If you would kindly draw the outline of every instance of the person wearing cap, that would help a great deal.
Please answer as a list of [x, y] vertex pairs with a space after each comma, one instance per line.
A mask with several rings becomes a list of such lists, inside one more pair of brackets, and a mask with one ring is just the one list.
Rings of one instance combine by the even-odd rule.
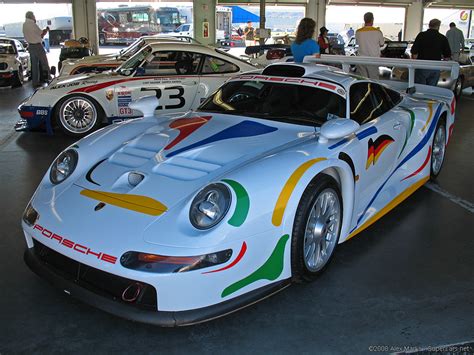
[[23, 34], [25, 39], [28, 43], [28, 49], [30, 56], [33, 88], [41, 85], [41, 73], [45, 72], [48, 80], [50, 76], [49, 65], [43, 45], [43, 38], [48, 31], [48, 29], [40, 29], [36, 23], [36, 19], [32, 11], [28, 11], [25, 15], [25, 21], [23, 24]]
[[328, 32], [328, 29], [324, 26], [320, 28], [320, 34], [318, 38], [318, 44], [320, 48], [320, 53], [323, 54], [330, 54], [330, 45], [329, 40], [327, 36]]
[[300, 22], [297, 29], [296, 38], [291, 47], [292, 54], [296, 63], [302, 63], [305, 56], [311, 56], [320, 57], [320, 48], [317, 42], [313, 38], [315, 30], [316, 23], [313, 19], [309, 18], [303, 18]]
[[446, 36], [448, 40], [450, 47], [452, 55], [451, 56], [453, 60], [458, 61], [459, 61], [459, 57], [461, 52], [463, 52], [464, 42], [465, 41], [463, 32], [459, 29], [456, 26], [454, 22], [451, 22], [449, 26], [450, 26], [450, 29], [446, 32]]
[[[376, 57], [380, 57], [380, 49], [384, 44], [384, 38], [380, 29], [373, 26], [374, 20], [373, 13], [369, 12], [364, 14], [364, 27], [358, 29], [355, 35], [358, 46], [358, 55], [363, 56]], [[373, 79], [379, 79], [379, 71], [378, 66], [362, 65], [357, 65], [358, 72], [363, 76]]]
[[[425, 31], [418, 34], [411, 49], [412, 59], [441, 61], [442, 59], [449, 60], [451, 56], [451, 49], [447, 38], [439, 32], [441, 21], [437, 19], [432, 19], [429, 23], [429, 28]], [[440, 71], [433, 69], [417, 69], [415, 72], [415, 82], [420, 84], [436, 86], [440, 76]]]

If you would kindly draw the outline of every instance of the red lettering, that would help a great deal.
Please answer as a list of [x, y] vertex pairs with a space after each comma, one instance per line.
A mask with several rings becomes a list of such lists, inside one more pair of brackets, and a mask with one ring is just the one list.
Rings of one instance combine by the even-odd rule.
[[316, 86], [318, 83], [318, 82], [302, 79], [301, 82], [303, 84], [311, 84]]
[[256, 80], [260, 80], [258, 79], [262, 80], [266, 80], [269, 78], [265, 76], [261, 76], [258, 75], [254, 76], [255, 81]]
[[335, 90], [336, 88], [336, 86], [329, 84], [321, 82], [319, 82], [318, 86], [326, 88], [331, 90]]
[[74, 244], [75, 243], [67, 239], [63, 239], [61, 244], [62, 244], [67, 247], [69, 248], [73, 248]]
[[269, 78], [269, 81], [277, 81], [279, 82], [284, 81], [284, 78], [280, 77], [273, 77]]
[[43, 229], [42, 234], [48, 238], [52, 238], [51, 237], [53, 233], [50, 231], [46, 229]]
[[301, 79], [295, 79], [289, 78], [285, 78], [284, 82], [285, 80], [285, 82], [294, 83], [300, 83], [301, 81]]
[[98, 252], [100, 253], [96, 253], [92, 251], [91, 250], [90, 248], [89, 248], [86, 253], [86, 255], [93, 255], [97, 257], [99, 260], [100, 258], [100, 257], [102, 253]]
[[[73, 249], [81, 253], [85, 254], [88, 248], [84, 246], [79, 244], [75, 244]], [[80, 250], [80, 248], [83, 248], [83, 250]]]
[[43, 231], [43, 227], [39, 226], [41, 225], [35, 224], [36, 225], [32, 228], [35, 229], [39, 229], [37, 230]]
[[117, 258], [113, 256], [103, 253], [101, 259], [101, 260], [114, 264], [116, 263]]
[[54, 239], [58, 240], [58, 241], [60, 244], [63, 238], [62, 237], [56, 234], [53, 234], [51, 238], [52, 239]]

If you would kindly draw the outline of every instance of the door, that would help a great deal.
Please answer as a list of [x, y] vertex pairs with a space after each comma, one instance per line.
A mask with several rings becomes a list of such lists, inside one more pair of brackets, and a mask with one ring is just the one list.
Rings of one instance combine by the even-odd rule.
[[198, 88], [199, 80], [199, 68], [201, 63], [202, 55], [197, 53], [182, 51], [171, 51], [158, 51], [151, 54], [139, 65], [128, 85], [120, 84], [115, 87], [116, 95], [117, 113], [119, 117], [134, 117], [139, 116], [139, 112], [134, 112], [128, 108], [128, 104], [132, 101], [144, 96], [155, 95], [159, 101], [155, 114], [174, 113], [187, 111], [192, 108]]
[[401, 115], [393, 110], [397, 103], [382, 85], [369, 82], [357, 82], [350, 87], [350, 117], [361, 125], [352, 144], [350, 155], [353, 160], [356, 175], [354, 216], [353, 223], [359, 225], [376, 213], [395, 197], [388, 187], [388, 182], [399, 160], [399, 155], [404, 145], [406, 138], [406, 131], [409, 126], [409, 115]]

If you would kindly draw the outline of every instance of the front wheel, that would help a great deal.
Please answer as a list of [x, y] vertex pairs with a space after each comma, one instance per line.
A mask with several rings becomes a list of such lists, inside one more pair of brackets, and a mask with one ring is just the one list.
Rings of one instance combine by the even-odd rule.
[[446, 124], [444, 119], [440, 119], [437, 125], [434, 136], [432, 145], [431, 160], [431, 166], [430, 175], [431, 179], [435, 179], [439, 174], [441, 170], [445, 155], [446, 147]]
[[89, 98], [82, 96], [72, 96], [65, 99], [61, 102], [57, 111], [56, 121], [61, 130], [68, 135], [78, 137], [84, 136], [96, 130], [100, 124], [100, 116], [101, 109], [95, 101]]
[[20, 66], [15, 76], [12, 79], [12, 87], [19, 87], [23, 85], [24, 81], [24, 75], [23, 70]]
[[323, 174], [316, 177], [307, 187], [301, 199], [296, 213], [292, 237], [292, 273], [294, 281], [311, 281], [318, 277], [323, 271], [330, 261], [338, 242], [342, 223], [343, 210], [340, 190], [338, 185], [334, 179], [327, 175]]

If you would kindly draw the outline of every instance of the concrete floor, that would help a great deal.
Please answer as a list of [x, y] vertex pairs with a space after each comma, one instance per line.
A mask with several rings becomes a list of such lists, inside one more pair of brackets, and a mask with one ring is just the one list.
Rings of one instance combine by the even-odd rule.
[[[197, 326], [173, 329], [164, 329], [126, 321], [85, 305], [54, 289], [27, 268], [22, 259], [25, 244], [19, 223], [23, 210], [52, 159], [73, 140], [62, 135], [51, 137], [42, 132], [17, 133], [11, 128], [18, 117], [16, 107], [22, 99], [32, 93], [31, 83], [22, 88], [0, 90], [0, 224], [4, 228], [0, 238], [0, 354], [19, 353], [73, 352], [78, 353], [101, 352], [179, 353], [183, 352], [232, 353], [269, 351], [279, 353], [370, 352], [372, 346], [385, 346], [391, 352], [408, 347], [424, 347], [469, 342], [473, 352], [474, 326], [474, 262], [473, 213], [459, 204], [459, 199], [474, 202], [474, 190], [472, 186], [474, 139], [474, 95], [468, 92], [457, 107], [457, 120], [444, 167], [439, 179], [440, 193], [424, 186], [397, 208], [356, 238], [339, 246], [331, 266], [323, 276], [312, 284], [294, 285], [271, 298], [230, 316]], [[458, 204], [448, 197], [458, 198]]]

